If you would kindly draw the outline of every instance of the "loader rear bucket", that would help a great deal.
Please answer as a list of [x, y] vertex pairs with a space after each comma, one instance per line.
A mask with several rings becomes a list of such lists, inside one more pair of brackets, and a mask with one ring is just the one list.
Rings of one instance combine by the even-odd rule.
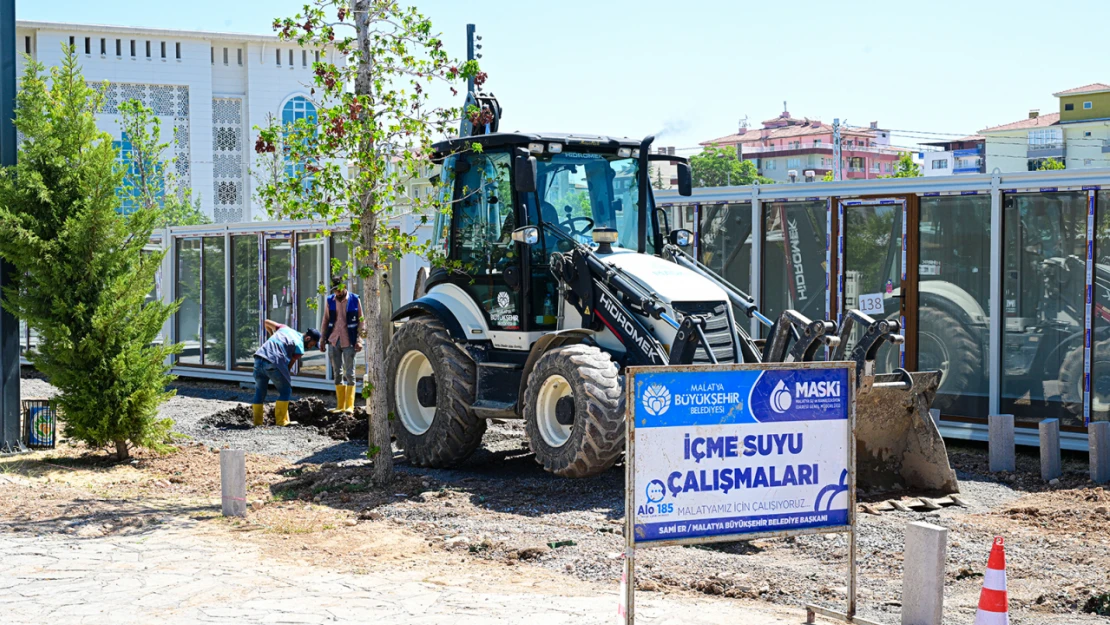
[[879, 492], [903, 490], [940, 495], [959, 493], [956, 475], [949, 463], [945, 444], [929, 412], [940, 382], [941, 373], [937, 371], [911, 373], [900, 369], [896, 373], [865, 376], [861, 379], [857, 396], [856, 434], [857, 446], [857, 486], [868, 491]]

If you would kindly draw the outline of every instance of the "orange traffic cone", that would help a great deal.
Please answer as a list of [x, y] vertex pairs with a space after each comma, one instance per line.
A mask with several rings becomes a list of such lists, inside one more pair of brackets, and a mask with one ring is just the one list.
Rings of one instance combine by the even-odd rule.
[[1003, 537], [995, 537], [985, 573], [983, 586], [975, 619], [974, 625], [1009, 625], [1008, 605], [1005, 566], [1005, 559]]

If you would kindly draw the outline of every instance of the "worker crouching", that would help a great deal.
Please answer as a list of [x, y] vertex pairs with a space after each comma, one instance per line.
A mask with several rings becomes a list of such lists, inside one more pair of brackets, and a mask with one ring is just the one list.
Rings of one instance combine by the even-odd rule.
[[263, 325], [270, 338], [255, 352], [253, 375], [255, 382], [255, 392], [252, 404], [254, 426], [261, 426], [264, 422], [264, 403], [267, 395], [269, 382], [273, 382], [278, 392], [278, 399], [275, 406], [275, 421], [277, 426], [285, 426], [289, 424], [288, 407], [292, 398], [291, 375], [293, 366], [304, 354], [306, 349], [314, 349], [320, 342], [320, 332], [310, 328], [302, 334], [287, 326], [267, 319]]

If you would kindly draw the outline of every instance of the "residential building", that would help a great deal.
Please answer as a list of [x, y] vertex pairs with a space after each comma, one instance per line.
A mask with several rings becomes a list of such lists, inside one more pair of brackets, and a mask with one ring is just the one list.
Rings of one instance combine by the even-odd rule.
[[[165, 158], [180, 185], [191, 189], [203, 212], [219, 223], [243, 222], [265, 217], [265, 211], [255, 196], [257, 184], [250, 172], [254, 157], [255, 127], [269, 125], [271, 120], [288, 121], [316, 116], [310, 89], [314, 64], [326, 50], [305, 49], [270, 36], [61, 23], [18, 21], [16, 30], [18, 51], [47, 66], [61, 65], [64, 44], [75, 47], [85, 78], [91, 83], [107, 83], [103, 108], [97, 116], [98, 126], [112, 137], [126, 159], [128, 141], [121, 131], [118, 105], [136, 98], [152, 109], [161, 124], [162, 137], [170, 141]], [[24, 61], [20, 57], [18, 70], [22, 72]]]
[[[777, 182], [790, 182], [792, 174], [797, 181], [805, 181], [806, 171], [812, 171], [817, 181], [834, 168], [833, 144], [834, 127], [817, 120], [793, 117], [785, 110], [779, 116], [762, 122], [762, 128], [750, 128], [743, 121], [737, 133], [702, 142], [702, 146], [712, 145], [734, 147], [741, 159], [754, 161], [760, 174]], [[845, 127], [841, 129], [841, 166], [844, 179], [869, 179], [892, 174], [901, 151], [890, 147], [889, 132], [879, 128], [877, 122], [872, 122], [869, 128]]]
[[997, 169], [1004, 172], [1036, 170], [1048, 159], [1055, 159], [1063, 163], [1067, 169], [1086, 168], [1104, 168], [1110, 165], [1110, 84], [1094, 83], [1052, 94], [1058, 99], [1058, 111], [1041, 115], [1038, 109], [1032, 109], [1026, 119], [985, 129], [979, 132], [986, 138], [986, 171]]
[[920, 153], [922, 172], [924, 176], [941, 176], [985, 173], [985, 137], [978, 135], [973, 135], [953, 140], [925, 143], [921, 145], [935, 147], [937, 151], [928, 151]]

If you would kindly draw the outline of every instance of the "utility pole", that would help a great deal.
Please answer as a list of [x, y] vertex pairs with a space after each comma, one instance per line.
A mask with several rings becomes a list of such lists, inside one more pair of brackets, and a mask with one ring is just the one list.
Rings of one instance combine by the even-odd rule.
[[[20, 362], [19, 322], [8, 310], [0, 310], [0, 453], [25, 451], [20, 436]], [[14, 166], [16, 162], [17, 147], [14, 117], [16, 94], [16, 57], [15, 0], [0, 0], [0, 167]], [[11, 284], [15, 269], [8, 263], [0, 260], [0, 288], [5, 289]]]
[[833, 179], [838, 181], [842, 179], [841, 150], [841, 127], [839, 118], [834, 118], [833, 123]]

